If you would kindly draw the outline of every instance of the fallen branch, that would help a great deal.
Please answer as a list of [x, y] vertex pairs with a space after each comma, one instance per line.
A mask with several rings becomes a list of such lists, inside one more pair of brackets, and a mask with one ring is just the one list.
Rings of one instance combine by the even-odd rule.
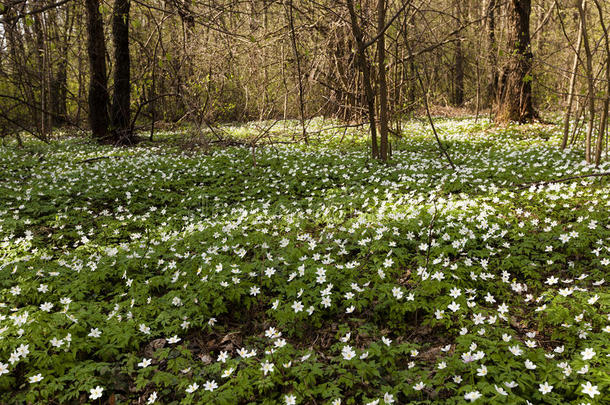
[[603, 172], [601, 173], [596, 173], [583, 175], [566, 177], [552, 180], [531, 182], [518, 184], [514, 184], [513, 187], [517, 187], [518, 189], [522, 189], [534, 186], [553, 184], [574, 180], [593, 177], [599, 177], [610, 176], [610, 172]]
[[92, 162], [104, 159], [109, 159], [114, 158], [119, 159], [125, 157], [125, 156], [120, 155], [116, 155], [114, 156], [102, 156], [85, 159], [81, 161], [76, 162], [77, 164], [86, 163]]

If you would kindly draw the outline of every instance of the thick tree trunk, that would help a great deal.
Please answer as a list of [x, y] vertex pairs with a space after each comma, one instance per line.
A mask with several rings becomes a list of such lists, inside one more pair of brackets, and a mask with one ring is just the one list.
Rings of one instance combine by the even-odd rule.
[[113, 20], [112, 31], [114, 47], [114, 63], [115, 67], [114, 74], [114, 89], [111, 114], [111, 123], [115, 142], [122, 144], [128, 144], [132, 142], [133, 138], [130, 127], [130, 66], [129, 43], [129, 18], [130, 0], [115, 0], [113, 14]]
[[106, 62], [105, 59], [106, 50], [102, 17], [99, 10], [100, 0], [85, 0], [88, 22], [87, 28], [88, 32], [88, 52], [90, 69], [89, 92], [88, 97], [89, 117], [89, 121], [93, 136], [99, 141], [104, 142], [108, 140], [108, 128], [109, 124], [108, 109], [109, 98], [107, 88]]
[[380, 108], [379, 121], [380, 143], [380, 160], [385, 161], [388, 159], [388, 95], [386, 77], [385, 50], [385, 34], [384, 29], [385, 25], [386, 7], [385, 0], [378, 0], [377, 8], [378, 14], [377, 28], [379, 37], [377, 41], [378, 66], [379, 70], [378, 74], [379, 78], [379, 100]]
[[371, 134], [372, 148], [372, 154], [373, 158], [377, 158], [379, 154], [377, 139], [375, 112], [375, 95], [372, 87], [370, 73], [370, 67], [369, 62], [366, 57], [366, 51], [363, 34], [358, 22], [357, 16], [355, 10], [353, 0], [347, 0], [348, 11], [349, 10], [352, 33], [355, 39], [357, 46], [357, 60], [363, 74], [363, 83], [368, 109], [368, 116]]
[[513, 121], [524, 122], [532, 120], [535, 116], [532, 101], [532, 61], [533, 57], [530, 44], [530, 28], [531, 0], [508, 0], [507, 5], [507, 14], [508, 44], [509, 48], [508, 59], [503, 70], [499, 98], [499, 104], [495, 122], [506, 123]]

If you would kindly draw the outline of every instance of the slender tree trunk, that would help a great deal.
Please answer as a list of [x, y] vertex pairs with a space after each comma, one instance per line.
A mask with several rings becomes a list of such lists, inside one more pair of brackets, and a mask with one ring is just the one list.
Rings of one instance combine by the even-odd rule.
[[370, 66], [366, 56], [366, 52], [363, 34], [358, 22], [357, 16], [355, 10], [353, 0], [346, 0], [347, 6], [349, 11], [352, 33], [355, 39], [357, 47], [357, 57], [358, 63], [363, 74], [363, 85], [364, 87], [368, 110], [368, 116], [371, 134], [372, 146], [372, 154], [373, 158], [377, 158], [379, 155], [379, 149], [377, 139], [375, 112], [375, 95], [372, 87], [370, 73]]
[[[51, 40], [52, 45], [56, 43], [59, 50], [57, 54], [60, 57], [51, 58], [50, 52], [48, 52], [48, 45], [45, 45], [45, 53], [48, 57], [48, 92], [49, 126], [52, 128], [62, 123], [62, 116], [60, 112], [61, 107], [60, 96], [61, 87], [60, 82], [62, 76], [62, 72], [65, 68], [67, 60], [67, 51], [64, 51], [64, 45], [63, 36], [60, 30], [61, 22], [59, 18], [58, 10], [51, 9], [44, 14], [44, 18], [49, 29], [47, 35]], [[67, 19], [63, 21], [64, 30], [66, 30], [70, 20]]]
[[[20, 56], [25, 55], [23, 43], [23, 36], [20, 29], [14, 24], [8, 24], [4, 23], [3, 27], [6, 31], [6, 36], [9, 59], [9, 76], [15, 85], [11, 90], [11, 95], [18, 96], [20, 92], [29, 100], [35, 100], [35, 96], [32, 87], [25, 82], [25, 76], [23, 67], [23, 63]], [[29, 117], [25, 118], [32, 123], [38, 123], [37, 111], [33, 103], [27, 106]], [[16, 13], [12, 8], [7, 10], [6, 18], [15, 17]], [[16, 133], [20, 148], [21, 146], [21, 139], [19, 133]]]
[[[394, 80], [393, 93], [391, 99], [393, 104], [401, 114], [402, 110], [401, 106], [404, 105], [401, 99], [402, 95], [401, 90], [405, 84], [402, 78], [404, 77], [403, 73], [405, 66], [403, 64], [396, 62], [394, 68]], [[394, 53], [396, 56], [396, 58], [404, 59], [404, 53], [399, 47], [398, 35], [394, 43]], [[399, 119], [395, 121], [397, 134], [401, 132], [401, 120]]]
[[88, 23], [87, 27], [88, 33], [88, 51], [90, 71], [88, 102], [89, 112], [89, 122], [94, 137], [99, 141], [103, 142], [107, 141], [109, 121], [108, 112], [109, 97], [107, 87], [106, 60], [105, 62], [106, 49], [103, 26], [103, 22], [101, 14], [99, 10], [100, 0], [85, 0]]
[[415, 99], [415, 91], [417, 83], [415, 79], [415, 66], [414, 57], [410, 46], [409, 45], [409, 38], [408, 29], [409, 25], [412, 21], [412, 17], [408, 19], [405, 19], [403, 27], [403, 35], [404, 43], [407, 49], [407, 54], [408, 66], [403, 67], [403, 79], [406, 84], [407, 82], [406, 96], [406, 100], [405, 100], [408, 105], [408, 111], [410, 112], [414, 109]]
[[296, 62], [297, 77], [298, 81], [299, 101], [300, 118], [302, 130], [302, 137], [305, 141], [305, 143], [308, 143], [308, 139], [306, 131], [305, 118], [304, 92], [302, 80], [301, 63], [301, 59], [296, 40], [296, 34], [294, 24], [293, 7], [294, 9], [292, 0], [290, 0], [288, 7], [288, 17], [291, 36], [291, 41]]
[[589, 99], [589, 121], [585, 138], [585, 159], [587, 163], [591, 163], [591, 145], [592, 133], [594, 125], [595, 115], [595, 103], [594, 80], [594, 74], [592, 64], [592, 55], [589, 43], [587, 28], [585, 8], [586, 10], [586, 0], [577, 1], [577, 5], [581, 23], [583, 28], [582, 32], [583, 36], [583, 43], [585, 51], [585, 62]]
[[413, 112], [415, 110], [416, 96], [416, 85], [414, 79], [416, 75], [416, 67], [414, 57], [411, 50], [408, 51], [409, 55], [408, 56], [410, 60], [409, 65], [409, 75], [411, 79], [408, 91], [409, 111]]
[[378, 66], [379, 94], [380, 113], [379, 117], [380, 145], [380, 159], [385, 162], [388, 158], [388, 94], [386, 76], [385, 51], [385, 32], [384, 32], [386, 16], [386, 4], [385, 0], [378, 0], [377, 6], [378, 18], [377, 25], [379, 37], [377, 41]]
[[[51, 81], [50, 85], [52, 113], [52, 121], [53, 125], [61, 125], [67, 122], [67, 97], [68, 93], [67, 89], [68, 81], [68, 54], [72, 32], [74, 25], [74, 15], [72, 6], [67, 6], [65, 12], [64, 28], [61, 36], [60, 51], [62, 56], [58, 59], [56, 72]], [[58, 14], [55, 14], [55, 21], [58, 17]]]
[[498, 73], [496, 51], [497, 53], [497, 46], [495, 36], [495, 12], [497, 5], [497, 0], [488, 0], [486, 7], [487, 37], [487, 57], [490, 70], [489, 85], [488, 83], [487, 92], [488, 101], [490, 109], [493, 107], [494, 101], [497, 97], [498, 89]]
[[535, 114], [532, 102], [532, 54], [530, 40], [530, 28], [531, 0], [508, 0], [507, 5], [507, 21], [509, 54], [507, 62], [503, 70], [498, 109], [496, 121], [500, 123], [506, 123], [511, 121], [526, 122], [534, 118]]
[[66, 105], [67, 93], [66, 89], [67, 83], [67, 63], [66, 59], [62, 57], [58, 62], [57, 67], [57, 71], [50, 84], [50, 94], [51, 98], [50, 100], [53, 125], [62, 125], [66, 120], [66, 112], [67, 110]]
[[60, 125], [66, 123], [68, 119], [67, 102], [67, 97], [68, 93], [67, 88], [68, 84], [67, 77], [67, 60], [62, 59], [59, 63], [57, 77], [56, 81], [58, 89], [57, 110], [57, 124]]
[[[282, 83], [284, 88], [283, 113], [283, 117], [284, 121], [287, 120], [287, 108], [289, 89], [287, 82], [286, 73], [286, 61], [283, 43], [280, 48], [281, 64], [280, 62], [281, 69]], [[292, 139], [295, 138], [293, 133]], [[284, 122], [284, 126], [286, 125]]]
[[129, 18], [130, 0], [115, 0], [113, 14], [113, 20], [112, 31], [114, 47], [114, 89], [111, 116], [111, 123], [114, 137], [116, 142], [122, 144], [127, 144], [133, 142], [133, 136], [130, 132], [130, 66], [129, 43]]
[[[78, 75], [77, 80], [78, 84], [77, 103], [77, 109], [75, 118], [75, 122], [81, 125], [81, 115], [82, 107], [84, 99], [84, 77], [83, 70], [84, 72], [83, 61], [83, 46], [82, 41], [79, 41], [77, 46], [78, 48]], [[79, 29], [79, 33], [83, 33], [81, 29]]]
[[[452, 103], [456, 106], [462, 106], [464, 99], [464, 58], [462, 46], [462, 36], [458, 33], [456, 42], [454, 70], [454, 79], [453, 81], [455, 86]], [[458, 30], [461, 26], [461, 13], [460, 0], [456, 0], [455, 3], [455, 11], [457, 20]]]
[[578, 36], [576, 50], [573, 61], [571, 74], [569, 86], [568, 103], [566, 110], [566, 114], [564, 118], [563, 133], [563, 137], [561, 147], [563, 149], [565, 149], [567, 145], [569, 134], [570, 122], [570, 118], [574, 97], [574, 91], [577, 77], [577, 73], [579, 58], [580, 51], [582, 46], [583, 25], [581, 20], [579, 24]]
[[605, 71], [605, 77], [607, 86], [603, 103], [599, 129], [596, 143], [595, 158], [595, 166], [600, 166], [604, 136], [607, 132], [608, 115], [610, 106], [610, 44], [609, 33], [605, 23], [602, 8], [598, 0], [594, 0], [599, 16], [602, 29], [604, 36], [604, 43], [606, 52]]
[[477, 122], [479, 117], [480, 109], [480, 95], [481, 91], [480, 87], [480, 73], [479, 64], [478, 57], [475, 63], [476, 83], [475, 115], [475, 122]]
[[461, 41], [459, 39], [456, 45], [455, 68], [455, 74], [454, 81], [455, 87], [454, 91], [453, 104], [456, 106], [461, 106], [464, 101], [464, 59]]
[[40, 114], [39, 128], [40, 136], [45, 139], [50, 128], [48, 126], [48, 113], [49, 103], [48, 98], [49, 92], [47, 79], [48, 75], [48, 60], [46, 51], [45, 28], [44, 21], [42, 20], [44, 16], [39, 14], [35, 14], [33, 19], [34, 21], [34, 27], [36, 36], [37, 60], [40, 77], [40, 95], [39, 116]]
[[159, 38], [155, 45], [153, 53], [152, 66], [152, 74], [150, 91], [151, 95], [150, 110], [151, 118], [151, 122], [149, 138], [150, 141], [153, 141], [154, 132], [155, 128], [156, 116], [156, 81], [157, 77], [156, 70], [158, 64], [157, 57], [157, 53], [161, 40], [161, 30], [157, 27]]

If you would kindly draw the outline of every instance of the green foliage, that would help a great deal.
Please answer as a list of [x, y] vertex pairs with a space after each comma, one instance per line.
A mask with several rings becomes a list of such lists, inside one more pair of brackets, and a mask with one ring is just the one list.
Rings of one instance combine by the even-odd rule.
[[[409, 122], [388, 166], [370, 160], [363, 129], [345, 132], [325, 129], [334, 126], [330, 121], [314, 120], [309, 146], [287, 144], [257, 148], [255, 166], [250, 149], [235, 147], [196, 153], [182, 151], [176, 146], [182, 134], [164, 134], [165, 143], [117, 150], [71, 138], [45, 145], [28, 140], [22, 150], [8, 146], [0, 150], [0, 171], [7, 178], [0, 185], [0, 403], [75, 403], [113, 396], [117, 402], [290, 404], [295, 403], [468, 403], [607, 403], [609, 387], [610, 294], [605, 282], [610, 264], [610, 235], [607, 208], [609, 189], [604, 178], [519, 187], [515, 184], [609, 170], [585, 165], [579, 153], [558, 150], [559, 130], [533, 126], [496, 129], [481, 121], [440, 121], [438, 126], [459, 169], [455, 173], [438, 156], [438, 149], [423, 125]], [[299, 123], [285, 121], [271, 131], [273, 139], [290, 139]], [[224, 128], [236, 139], [249, 139], [254, 124]]]

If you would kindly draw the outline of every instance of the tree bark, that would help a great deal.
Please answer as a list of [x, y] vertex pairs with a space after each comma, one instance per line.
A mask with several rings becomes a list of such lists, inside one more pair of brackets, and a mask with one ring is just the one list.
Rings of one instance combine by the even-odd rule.
[[587, 163], [591, 163], [591, 142], [593, 129], [595, 122], [595, 101], [594, 78], [594, 74], [592, 64], [592, 55], [590, 47], [587, 29], [585, 8], [586, 10], [586, 0], [581, 1], [577, 0], [577, 6], [581, 22], [583, 27], [582, 34], [583, 45], [585, 50], [585, 66], [589, 97], [589, 120], [585, 137], [585, 159]]
[[409, 24], [412, 23], [415, 13], [409, 19], [405, 19], [402, 30], [404, 43], [407, 50], [407, 54], [408, 66], [403, 68], [403, 80], [407, 85], [406, 93], [407, 111], [412, 112], [415, 107], [415, 94], [417, 82], [415, 78], [415, 58], [413, 54], [411, 46], [409, 46]]
[[366, 56], [366, 51], [363, 34], [358, 22], [357, 16], [355, 10], [353, 0], [346, 0], [347, 5], [350, 16], [351, 29], [357, 46], [357, 57], [358, 63], [363, 74], [363, 85], [364, 87], [368, 110], [368, 116], [371, 134], [372, 148], [372, 154], [373, 158], [377, 158], [379, 154], [377, 139], [375, 112], [375, 95], [372, 87], [370, 73], [370, 66]]
[[113, 14], [113, 19], [112, 32], [114, 47], [114, 88], [111, 115], [111, 124], [113, 132], [113, 137], [116, 143], [123, 144], [130, 144], [133, 140], [133, 135], [130, 130], [130, 66], [129, 43], [129, 18], [130, 0], [115, 0]]
[[[454, 106], [462, 106], [464, 99], [464, 58], [462, 46], [462, 35], [458, 32], [456, 43], [454, 69], [454, 89], [452, 102]], [[455, 3], [455, 16], [457, 20], [457, 29], [461, 28], [461, 13], [460, 0], [456, 0]]]
[[108, 126], [109, 122], [108, 111], [109, 98], [107, 88], [106, 60], [105, 62], [106, 49], [103, 26], [103, 21], [99, 8], [100, 4], [100, 0], [86, 0], [85, 3], [87, 12], [88, 52], [90, 72], [88, 102], [89, 112], [89, 121], [93, 136], [100, 142], [104, 142], [108, 140]]
[[379, 98], [380, 109], [379, 120], [380, 144], [379, 156], [380, 160], [385, 161], [388, 159], [388, 95], [386, 77], [385, 50], [385, 32], [384, 32], [386, 12], [386, 4], [385, 0], [378, 0], [377, 7], [378, 15], [377, 24], [378, 33], [377, 48], [378, 60]]
[[51, 132], [50, 124], [49, 105], [49, 81], [47, 80], [49, 76], [49, 67], [48, 54], [46, 51], [46, 25], [44, 22], [44, 15], [35, 14], [33, 18], [34, 24], [34, 30], [36, 35], [37, 63], [40, 76], [40, 98], [39, 113], [40, 117], [39, 126], [39, 132], [42, 139], [46, 139], [47, 133]]
[[570, 122], [570, 118], [574, 97], [574, 90], [576, 82], [579, 57], [582, 45], [582, 41], [583, 27], [582, 21], [580, 21], [579, 24], [578, 36], [576, 50], [573, 61], [572, 69], [569, 86], [568, 103], [564, 120], [563, 136], [562, 140], [561, 149], [565, 149], [567, 145], [569, 134]]
[[66, 98], [67, 94], [66, 90], [67, 80], [67, 65], [66, 60], [62, 58], [59, 61], [56, 75], [52, 79], [50, 86], [50, 104], [53, 126], [62, 125], [66, 119]]
[[490, 76], [487, 90], [488, 94], [488, 101], [490, 106], [493, 106], [494, 100], [497, 96], [498, 88], [498, 76], [496, 51], [495, 26], [495, 11], [497, 6], [496, 4], [497, 0], [488, 0], [486, 9], [487, 33], [488, 59], [490, 70]]
[[605, 77], [607, 86], [602, 104], [602, 109], [597, 140], [596, 142], [595, 155], [595, 166], [600, 166], [604, 135], [606, 134], [607, 128], [608, 116], [610, 105], [610, 44], [609, 33], [605, 23], [602, 8], [598, 0], [594, 0], [598, 12], [603, 33], [606, 56]]
[[509, 56], [503, 70], [499, 99], [498, 111], [496, 117], [496, 123], [507, 123], [513, 121], [524, 122], [531, 121], [535, 116], [532, 101], [532, 61], [533, 57], [530, 42], [530, 28], [531, 0], [508, 0], [507, 5], [507, 20]]
[[296, 40], [296, 35], [293, 12], [294, 6], [291, 0], [290, 0], [288, 6], [287, 12], [290, 31], [291, 41], [296, 64], [299, 98], [299, 108], [302, 131], [302, 137], [305, 141], [308, 145], [308, 139], [305, 122], [305, 111], [304, 92], [302, 78], [301, 59]]
[[[51, 105], [53, 125], [60, 125], [64, 124], [68, 121], [67, 112], [67, 98], [68, 92], [67, 88], [68, 84], [68, 54], [70, 46], [70, 41], [75, 20], [72, 5], [66, 7], [63, 31], [61, 35], [60, 51], [62, 56], [58, 60], [56, 73], [52, 79], [50, 86], [51, 96]], [[57, 13], [54, 19], [58, 19]]]

